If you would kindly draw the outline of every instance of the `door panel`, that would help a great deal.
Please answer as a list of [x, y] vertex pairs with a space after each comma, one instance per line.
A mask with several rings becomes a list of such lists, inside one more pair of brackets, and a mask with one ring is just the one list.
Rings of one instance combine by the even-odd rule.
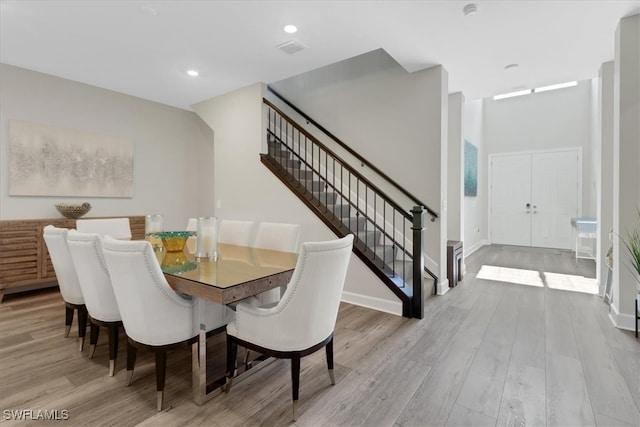
[[532, 154], [532, 206], [536, 206], [532, 210], [531, 235], [531, 246], [565, 249], [572, 249], [572, 231], [570, 219], [578, 215], [578, 157], [575, 151]]
[[492, 243], [500, 244], [530, 246], [531, 242], [530, 210], [526, 208], [527, 203], [531, 202], [530, 196], [531, 180], [531, 155], [513, 155], [511, 156], [497, 156], [492, 159], [491, 176], [491, 190], [492, 224], [491, 237]]

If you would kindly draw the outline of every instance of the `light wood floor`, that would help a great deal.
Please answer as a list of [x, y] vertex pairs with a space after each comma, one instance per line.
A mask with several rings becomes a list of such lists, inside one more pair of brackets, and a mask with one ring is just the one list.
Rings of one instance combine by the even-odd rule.
[[[542, 287], [512, 284], [475, 278], [482, 265], [538, 271], [543, 280], [554, 273], [593, 277], [595, 269], [591, 261], [581, 260], [577, 265], [569, 252], [496, 246], [482, 248], [466, 260], [467, 274], [463, 282], [445, 295], [427, 299], [424, 320], [409, 320], [346, 304], [341, 305], [335, 336], [336, 386], [330, 386], [323, 351], [302, 360], [302, 367], [298, 426], [447, 426], [494, 425], [511, 427], [530, 425], [567, 426], [640, 426], [640, 343], [631, 332], [614, 329], [607, 317], [607, 308], [598, 296], [552, 289], [545, 279]], [[254, 370], [254, 374], [235, 384], [230, 394], [217, 396], [200, 408], [191, 401], [190, 351], [178, 350], [169, 355], [164, 411], [155, 411], [155, 381], [152, 355], [139, 350], [133, 386], [125, 387], [125, 344], [121, 341], [116, 377], [108, 377], [106, 334], [101, 337], [94, 360], [77, 351], [77, 330], [72, 330], [72, 338], [63, 339], [64, 310], [61, 298], [55, 290], [7, 297], [0, 310], [0, 424], [13, 425], [14, 421], [5, 421], [5, 409], [68, 410], [70, 420], [21, 422], [15, 425], [131, 425], [154, 426], [206, 425], [219, 426], [290, 425], [290, 381], [288, 361], [276, 360]]]

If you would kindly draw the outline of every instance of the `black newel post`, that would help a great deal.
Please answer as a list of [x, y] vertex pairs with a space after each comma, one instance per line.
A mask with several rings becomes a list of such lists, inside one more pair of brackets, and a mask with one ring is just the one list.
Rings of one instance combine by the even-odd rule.
[[424, 269], [423, 242], [424, 218], [424, 208], [421, 206], [414, 206], [411, 211], [413, 215], [413, 223], [412, 225], [413, 235], [413, 295], [411, 313], [411, 317], [420, 319], [424, 317], [424, 299], [423, 295], [424, 283], [423, 273]]

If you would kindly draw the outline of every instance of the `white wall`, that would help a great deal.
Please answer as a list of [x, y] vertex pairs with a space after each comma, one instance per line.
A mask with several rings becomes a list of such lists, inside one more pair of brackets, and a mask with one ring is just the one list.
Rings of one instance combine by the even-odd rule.
[[477, 197], [464, 197], [464, 243], [463, 248], [465, 257], [469, 255], [482, 246], [488, 243], [487, 190], [487, 157], [484, 141], [483, 132], [484, 128], [483, 123], [483, 100], [475, 100], [471, 101], [467, 101], [464, 106], [464, 139], [469, 141], [478, 148], [478, 168]]
[[447, 142], [448, 74], [441, 66], [409, 74], [381, 49], [272, 84], [278, 92], [426, 204], [443, 215], [434, 223], [426, 221], [426, 264], [440, 277], [442, 287], [446, 289], [446, 214], [442, 208], [446, 203], [447, 181]]
[[599, 137], [597, 143], [597, 151], [598, 167], [594, 174], [596, 177], [598, 198], [597, 202], [598, 236], [597, 258], [598, 262], [597, 277], [601, 295], [604, 295], [609, 268], [603, 260], [612, 244], [609, 235], [613, 225], [613, 146], [614, 124], [613, 118], [614, 62], [603, 63], [599, 73], [598, 96], [599, 101], [598, 120], [598, 127]]
[[464, 197], [463, 178], [464, 173], [463, 169], [464, 155], [463, 124], [464, 120], [464, 97], [462, 93], [458, 92], [449, 95], [448, 134], [448, 153], [447, 184], [448, 188], [447, 193], [447, 210], [448, 214], [447, 223], [447, 240], [451, 240], [462, 241], [464, 236], [464, 216], [463, 201]]
[[[220, 218], [234, 218], [258, 221], [284, 222], [302, 224], [301, 242], [335, 239], [335, 235], [287, 188], [260, 161], [259, 154], [266, 151], [262, 106], [264, 85], [256, 84], [197, 104], [192, 107], [214, 131], [215, 163], [215, 188], [216, 200], [220, 202], [220, 207], [215, 209], [215, 215]], [[354, 254], [350, 263], [343, 296], [344, 301], [402, 315], [401, 303]]]
[[[150, 213], [164, 213], [166, 228], [184, 229], [188, 217], [208, 213], [212, 205], [212, 176], [203, 165], [212, 162], [213, 151], [211, 130], [194, 113], [91, 86], [0, 63], [0, 219], [53, 218], [60, 217], [53, 204], [60, 202], [90, 202], [93, 207], [88, 216], [144, 215]], [[8, 121], [13, 119], [49, 124], [132, 139], [135, 145], [134, 162], [134, 196], [130, 198], [93, 198], [8, 196]]]
[[635, 323], [635, 302], [636, 294], [640, 289], [640, 281], [631, 271], [630, 256], [620, 239], [629, 231], [638, 228], [637, 211], [640, 207], [640, 60], [640, 15], [634, 15], [620, 20], [615, 36], [614, 89], [614, 111], [613, 115], [614, 125], [613, 150], [613, 218], [614, 238], [613, 299], [610, 316], [613, 321], [619, 328], [634, 329]]
[[549, 150], [572, 147], [582, 147], [583, 190], [581, 211], [583, 216], [595, 216], [596, 212], [592, 212], [592, 179], [591, 139], [592, 119], [592, 80], [578, 82], [578, 86], [495, 101], [491, 99], [484, 99], [484, 141], [486, 149], [485, 155], [514, 152]]

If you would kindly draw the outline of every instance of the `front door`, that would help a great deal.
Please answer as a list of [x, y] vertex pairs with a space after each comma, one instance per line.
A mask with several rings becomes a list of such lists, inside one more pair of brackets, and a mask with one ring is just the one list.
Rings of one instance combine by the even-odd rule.
[[579, 155], [577, 150], [569, 150], [526, 154], [494, 155], [490, 163], [491, 173], [491, 243], [513, 245], [568, 249], [572, 248], [572, 231], [570, 219], [578, 215], [579, 167]]

